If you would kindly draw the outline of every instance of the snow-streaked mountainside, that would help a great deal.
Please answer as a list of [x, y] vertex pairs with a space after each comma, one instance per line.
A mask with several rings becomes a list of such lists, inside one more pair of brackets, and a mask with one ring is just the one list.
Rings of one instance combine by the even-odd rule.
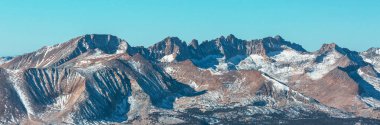
[[330, 124], [334, 123], [349, 124], [361, 123], [366, 124], [380, 124], [380, 48], [372, 48], [363, 52], [352, 51], [334, 44], [325, 44], [318, 50], [314, 52], [308, 52], [299, 45], [285, 40], [279, 36], [253, 40], [241, 40], [232, 35], [201, 42], [193, 39], [189, 44], [176, 37], [168, 37], [147, 48], [139, 46], [135, 47], [129, 45], [126, 40], [110, 35], [89, 34], [77, 37], [63, 43], [52, 46], [45, 47], [33, 52], [11, 58], [0, 58], [0, 124], [162, 124], [313, 124]]
[[12, 59], [12, 57], [0, 57], [0, 64], [6, 63], [8, 61]]

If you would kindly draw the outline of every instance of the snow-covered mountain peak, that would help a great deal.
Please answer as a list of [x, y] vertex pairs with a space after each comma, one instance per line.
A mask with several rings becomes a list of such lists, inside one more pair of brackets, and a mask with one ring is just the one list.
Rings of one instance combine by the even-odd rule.
[[0, 57], [0, 65], [9, 61], [14, 57]]
[[368, 50], [361, 53], [360, 54], [361, 56], [364, 60], [366, 62], [373, 65], [377, 72], [380, 72], [380, 48], [372, 48], [368, 49]]
[[368, 55], [380, 55], [380, 48], [375, 48], [373, 47], [369, 49], [361, 53]]

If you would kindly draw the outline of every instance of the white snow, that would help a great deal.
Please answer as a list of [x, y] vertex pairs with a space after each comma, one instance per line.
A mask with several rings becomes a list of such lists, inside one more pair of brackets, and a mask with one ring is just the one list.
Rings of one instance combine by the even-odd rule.
[[375, 70], [378, 72], [380, 72], [380, 57], [376, 57], [373, 59], [371, 59], [363, 57], [365, 62], [369, 63], [373, 65]]
[[372, 60], [368, 58], [363, 57], [365, 62], [372, 64], [373, 64], [377, 61], [373, 60]]
[[342, 57], [342, 55], [334, 51], [333, 52], [328, 54], [327, 56], [323, 58], [323, 61], [314, 65], [310, 67], [309, 67], [312, 71], [306, 74], [313, 80], [317, 80], [322, 78], [326, 74], [335, 68], [336, 68], [335, 63], [336, 63], [338, 59]]
[[289, 87], [279, 82], [278, 81], [271, 78], [264, 74], [262, 74], [263, 77], [267, 79], [267, 80], [272, 82], [274, 87], [278, 90], [289, 91]]
[[[221, 75], [228, 71], [230, 69], [228, 69], [230, 65], [233, 65], [232, 62], [228, 62], [225, 57], [223, 57], [216, 55], [210, 55], [198, 60], [192, 60], [196, 63], [204, 66], [208, 68], [199, 68], [202, 70], [208, 70], [213, 75]], [[217, 62], [218, 63], [213, 62], [216, 60]], [[210, 62], [211, 60], [211, 64]], [[213, 64], [215, 63], [215, 65]]]
[[254, 69], [265, 73], [275, 78], [281, 82], [286, 83], [291, 76], [298, 75], [305, 73], [307, 68], [309, 72], [307, 74], [311, 79], [316, 80], [322, 78], [326, 74], [335, 68], [336, 68], [336, 63], [338, 59], [342, 57], [342, 55], [334, 51], [330, 53], [319, 63], [314, 63], [314, 61], [317, 57], [316, 54], [310, 53], [302, 53], [292, 49], [284, 49], [286, 50], [275, 52], [269, 53], [267, 58], [261, 55], [255, 54], [250, 55], [249, 57], [241, 61], [236, 67], [239, 70], [250, 70]]
[[61, 96], [60, 96], [56, 98], [54, 103], [53, 104], [52, 108], [56, 110], [62, 110], [64, 109], [66, 104], [68, 103], [70, 96], [71, 95], [63, 95]]
[[175, 72], [175, 69], [172, 67], [168, 67], [170, 66], [164, 68], [164, 70], [169, 74], [171, 74]]
[[[36, 66], [37, 67], [45, 67], [47, 66], [52, 62], [48, 60], [52, 60], [48, 57], [45, 56], [49, 53], [50, 53], [50, 51], [60, 48], [62, 44], [57, 44], [53, 46], [46, 46], [37, 51], [36, 50], [35, 56], [40, 56], [38, 55], [44, 54], [42, 58], [40, 59], [42, 60], [38, 60]], [[49, 63], [44, 65], [45, 66], [41, 66], [42, 63], [46, 62], [49, 61]]]
[[[300, 74], [304, 72], [303, 68], [305, 64], [300, 63], [296, 62], [288, 63], [290, 62], [285, 62], [275, 61], [276, 58], [266, 58], [260, 55], [254, 54], [253, 54], [239, 63], [236, 67], [240, 70], [250, 70], [254, 69], [268, 74], [274, 77], [282, 82], [287, 82], [288, 78], [293, 75]], [[281, 60], [283, 59], [278, 59]]]
[[8, 60], [4, 58], [0, 58], [0, 65], [10, 61], [11, 60]]
[[260, 56], [262, 55], [253, 54], [249, 56], [255, 63], [259, 64], [263, 64], [265, 62], [264, 57]]
[[89, 54], [83, 59], [99, 59], [106, 58], [114, 56], [114, 54], [107, 54], [101, 51], [101, 50], [97, 48], [93, 51], [95, 51], [95, 53]]
[[[305, 61], [310, 60], [315, 58], [315, 55], [309, 54], [302, 54], [292, 49], [287, 49], [285, 50], [284, 50], [280, 53], [271, 57], [272, 58], [277, 61], [282, 62], [294, 62]], [[272, 55], [271, 53], [267, 55]]]
[[132, 60], [128, 61], [128, 62], [132, 67], [132, 68], [142, 74], [142, 69], [141, 71], [142, 66], [140, 62]]
[[380, 72], [380, 67], [375, 67], [375, 70], [378, 72]]
[[221, 75], [226, 72], [228, 71], [228, 69], [229, 65], [233, 65], [229, 62], [226, 62], [226, 58], [224, 57], [220, 57], [222, 58], [216, 58], [216, 59], [218, 62], [218, 64], [214, 66], [216, 67], [214, 68], [211, 67], [207, 69], [211, 72], [212, 75]]
[[361, 69], [357, 69], [359, 70], [357, 71], [360, 76], [367, 82], [373, 86], [376, 90], [380, 92], [380, 78], [375, 77], [365, 74]]
[[224, 72], [223, 71], [219, 71], [211, 68], [206, 69], [209, 71], [210, 71], [211, 75], [223, 75]]
[[83, 71], [88, 73], [92, 73], [101, 69], [106, 68], [106, 66], [100, 63], [99, 63], [86, 67], [81, 67], [77, 68], [78, 70]]
[[171, 55], [166, 55], [159, 60], [162, 62], [172, 62], [176, 59], [175, 58], [174, 54], [169, 54]]
[[11, 70], [7, 69], [7, 71], [9, 74], [10, 75], [9, 78], [10, 81], [13, 82], [14, 86], [13, 86], [15, 89], [17, 94], [19, 95], [20, 99], [24, 106], [28, 114], [28, 118], [29, 116], [30, 115], [34, 115], [34, 111], [29, 100], [29, 98], [25, 92], [23, 91], [22, 87], [21, 83], [22, 85], [22, 80], [19, 75], [21, 72], [21, 70]]
[[[380, 49], [379, 49], [374, 52], [378, 55], [373, 56], [375, 57], [369, 58], [368, 58], [362, 54], [361, 55], [361, 56], [365, 62], [372, 64], [377, 72], [380, 72]], [[363, 53], [366, 54], [366, 52]]]
[[191, 80], [190, 85], [191, 87], [195, 89], [197, 89], [199, 87], [196, 82], [192, 81]]
[[118, 54], [125, 53], [127, 49], [127, 43], [123, 41], [122, 41], [119, 46], [117, 52], [116, 50], [116, 54]]
[[371, 97], [363, 97], [359, 99], [363, 100], [361, 101], [365, 101], [364, 102], [372, 107], [376, 107], [376, 108], [380, 107], [380, 101]]
[[380, 55], [380, 49], [378, 49], [374, 52], [379, 55]]

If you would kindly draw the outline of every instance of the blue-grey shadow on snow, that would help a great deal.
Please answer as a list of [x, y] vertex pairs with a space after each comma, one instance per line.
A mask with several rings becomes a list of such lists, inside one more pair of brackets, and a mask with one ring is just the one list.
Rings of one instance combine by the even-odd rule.
[[[226, 63], [227, 65], [227, 69], [230, 70], [237, 70], [236, 65], [237, 65], [242, 61], [248, 57], [249, 56], [243, 55], [236, 55], [230, 58], [227, 58], [222, 55], [210, 55], [212, 56], [208, 56], [201, 59], [191, 59], [192, 63], [196, 66], [203, 69], [209, 69], [209, 68], [213, 69], [217, 69], [217, 67], [215, 67], [221, 63]], [[224, 59], [224, 60], [222, 59], [223, 57]]]
[[[202, 91], [197, 91], [195, 90], [191, 87], [174, 79], [169, 75], [163, 71], [163, 69], [156, 65], [152, 63], [152, 66], [154, 71], [142, 74], [138, 72], [134, 72], [135, 77], [137, 82], [142, 89], [142, 91], [148, 95], [153, 105], [160, 108], [169, 109], [173, 109], [173, 106], [176, 98], [187, 97], [189, 97], [201, 95], [207, 92], [206, 90]], [[127, 67], [131, 67], [131, 66], [124, 62], [121, 62]]]
[[198, 60], [199, 59], [193, 59], [191, 60], [194, 65], [200, 68], [206, 69], [209, 68], [215, 69], [217, 64], [218, 66], [219, 64], [218, 58], [223, 58], [223, 55], [211, 55], [209, 56], [208, 56]]
[[379, 91], [375, 89], [375, 87], [366, 81], [359, 75], [357, 71], [359, 68], [359, 66], [348, 66], [350, 67], [343, 68], [339, 67], [341, 70], [346, 71], [349, 75], [355, 82], [359, 84], [359, 92], [361, 96], [366, 97], [371, 97], [375, 99], [380, 100], [380, 93]]

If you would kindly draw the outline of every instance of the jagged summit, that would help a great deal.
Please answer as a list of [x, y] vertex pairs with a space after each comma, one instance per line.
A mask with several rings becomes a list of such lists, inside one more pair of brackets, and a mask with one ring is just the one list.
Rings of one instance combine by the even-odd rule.
[[303, 52], [307, 52], [301, 45], [284, 40], [283, 38], [277, 35], [278, 36], [272, 37], [267, 37], [259, 40], [262, 42], [263, 42], [265, 48], [266, 48], [270, 51], [274, 51], [283, 50], [285, 46], [286, 47], [291, 48], [297, 51]]
[[112, 35], [100, 34], [89, 34], [83, 36], [77, 41], [80, 42], [85, 42], [89, 48], [90, 49], [95, 49], [97, 48], [108, 54], [116, 53], [118, 51], [126, 51], [128, 45], [127, 42], [117, 37]]
[[279, 35], [275, 35], [277, 36], [273, 37], [279, 41], [284, 41], [284, 39]]
[[236, 39], [238, 39], [232, 34], [231, 34], [226, 37], [227, 41], [232, 41]]
[[364, 51], [365, 53], [375, 55], [380, 55], [380, 48], [370, 47], [372, 48], [367, 49], [369, 50]]
[[338, 44], [332, 43], [328, 43], [330, 44], [323, 44], [322, 46], [318, 51], [319, 53], [323, 53], [327, 52], [336, 51], [343, 52], [342, 48], [337, 45]]

